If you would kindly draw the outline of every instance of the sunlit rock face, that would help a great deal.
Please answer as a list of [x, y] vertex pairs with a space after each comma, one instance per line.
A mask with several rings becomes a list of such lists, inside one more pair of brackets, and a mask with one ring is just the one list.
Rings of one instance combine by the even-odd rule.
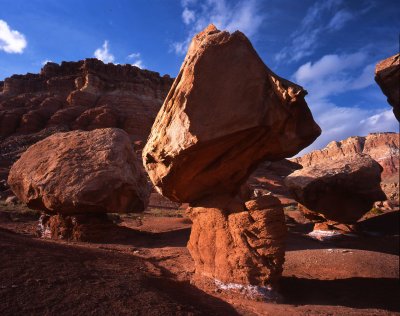
[[400, 91], [399, 87], [400, 77], [400, 54], [397, 54], [379, 62], [376, 66], [375, 71], [375, 80], [381, 88], [383, 93], [387, 96], [387, 100], [389, 104], [393, 107], [393, 112], [399, 122], [400, 120]]
[[304, 98], [307, 92], [299, 86], [277, 76], [264, 64], [244, 34], [238, 31], [231, 34], [225, 31], [220, 31], [211, 25], [194, 37], [180, 71], [153, 125], [149, 139], [143, 151], [144, 164], [154, 185], [165, 196], [175, 201], [190, 202], [210, 194], [235, 193], [257, 164], [266, 159], [272, 161], [292, 156], [314, 141], [320, 133], [320, 129], [314, 120]]
[[75, 131], [63, 133], [57, 133], [31, 146], [11, 168], [8, 181], [10, 187], [21, 202], [26, 203], [28, 207], [42, 211], [48, 214], [58, 214], [69, 215], [73, 214], [114, 213], [125, 213], [144, 210], [147, 206], [150, 190], [146, 177], [136, 157], [128, 135], [123, 130], [109, 128], [90, 131]]

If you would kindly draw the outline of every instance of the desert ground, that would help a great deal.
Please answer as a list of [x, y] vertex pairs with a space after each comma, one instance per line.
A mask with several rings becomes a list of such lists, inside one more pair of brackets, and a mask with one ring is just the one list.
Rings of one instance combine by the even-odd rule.
[[39, 214], [18, 206], [2, 203], [0, 215], [0, 249], [1, 253], [0, 270], [1, 315], [28, 315], [32, 314], [51, 315], [225, 315], [400, 315], [399, 256], [399, 236], [378, 234], [343, 238], [322, 243], [308, 237], [306, 233], [312, 230], [312, 224], [302, 224], [294, 220], [301, 215], [297, 210], [285, 210], [288, 229], [285, 264], [280, 291], [282, 299], [277, 303], [267, 303], [244, 299], [238, 294], [212, 290], [204, 292], [190, 283], [195, 266], [186, 246], [190, 233], [191, 224], [182, 211], [160, 206], [149, 208], [145, 213], [120, 216], [114, 232], [110, 232], [98, 243], [45, 240], [36, 237], [37, 221]]

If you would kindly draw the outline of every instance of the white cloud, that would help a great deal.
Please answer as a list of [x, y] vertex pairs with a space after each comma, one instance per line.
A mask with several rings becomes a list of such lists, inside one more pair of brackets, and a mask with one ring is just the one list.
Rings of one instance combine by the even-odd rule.
[[27, 45], [27, 42], [25, 36], [19, 32], [10, 28], [6, 21], [0, 19], [0, 50], [1, 50], [7, 53], [17, 53], [22, 54]]
[[374, 84], [374, 71], [375, 63], [365, 65], [368, 56], [365, 53], [359, 52], [354, 54], [330, 55], [323, 56], [320, 60], [313, 63], [309, 61], [298, 68], [292, 79], [306, 88], [309, 93], [306, 99], [316, 121], [320, 126], [322, 130], [321, 136], [310, 146], [297, 155], [301, 155], [312, 150], [323, 148], [330, 142], [334, 140], [338, 141], [351, 136], [361, 136], [373, 132], [398, 131], [398, 123], [388, 105], [378, 108], [364, 108], [346, 104], [339, 106], [330, 100], [332, 97], [350, 91], [360, 90], [368, 87]]
[[185, 24], [189, 26], [188, 35], [184, 40], [177, 42], [171, 43], [171, 50], [180, 55], [184, 55], [193, 36], [202, 30], [208, 25], [212, 23], [218, 28], [222, 30], [227, 30], [231, 32], [239, 30], [250, 37], [254, 36], [258, 31], [265, 16], [263, 12], [259, 10], [259, 3], [255, 0], [241, 0], [236, 3], [224, 0], [207, 0], [199, 5], [194, 1], [182, 1], [183, 10], [182, 17]]
[[132, 53], [128, 55], [127, 58], [129, 59], [133, 59], [140, 58], [140, 53]]
[[348, 11], [346, 10], [339, 10], [332, 18], [329, 23], [328, 26], [328, 28], [335, 30], [340, 30], [346, 23], [354, 18], [354, 15]]
[[139, 53], [132, 53], [128, 55], [127, 58], [128, 59], [132, 60], [132, 65], [141, 68], [142, 70], [145, 66], [142, 59], [141, 58], [141, 54]]
[[284, 60], [288, 62], [298, 61], [313, 54], [318, 44], [320, 37], [326, 32], [330, 32], [337, 31], [344, 27], [346, 23], [356, 17], [350, 11], [343, 9], [338, 11], [338, 9], [342, 4], [342, 0], [321, 0], [314, 3], [307, 11], [299, 26], [289, 39], [289, 44], [276, 54], [274, 59], [278, 62]]
[[109, 51], [108, 42], [109, 41], [105, 40], [101, 48], [96, 49], [94, 53], [94, 56], [105, 63], [113, 63], [115, 59], [114, 55], [112, 55]]
[[184, 11], [182, 13], [182, 18], [185, 24], [187, 25], [194, 21], [195, 21], [195, 12], [191, 10], [187, 9], [189, 8], [184, 8]]
[[47, 60], [47, 59], [43, 61], [42, 60], [41, 65], [43, 65], [43, 66], [50, 62], [52, 62], [52, 60]]

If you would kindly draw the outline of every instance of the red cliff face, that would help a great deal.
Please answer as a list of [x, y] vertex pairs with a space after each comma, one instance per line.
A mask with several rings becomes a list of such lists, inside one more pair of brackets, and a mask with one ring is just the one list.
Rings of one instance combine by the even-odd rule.
[[399, 133], [374, 133], [364, 137], [351, 137], [345, 140], [338, 142], [334, 141], [330, 143], [323, 149], [313, 151], [301, 157], [293, 159], [293, 161], [300, 164], [304, 167], [307, 167], [322, 163], [326, 163], [359, 154], [367, 154], [376, 161], [383, 167], [383, 171], [381, 175], [382, 179], [382, 188], [389, 200], [396, 201], [398, 205], [399, 197], [399, 159], [400, 137]]
[[144, 142], [148, 135], [152, 124], [169, 90], [173, 80], [167, 75], [161, 77], [158, 73], [146, 70], [142, 70], [134, 66], [126, 65], [105, 64], [97, 59], [88, 59], [77, 62], [63, 62], [59, 65], [54, 63], [49, 63], [44, 66], [39, 74], [14, 75], [0, 82], [0, 166], [7, 167], [30, 145], [58, 131], [80, 130], [92, 130], [97, 128], [116, 127], [123, 129], [131, 136], [131, 140]]

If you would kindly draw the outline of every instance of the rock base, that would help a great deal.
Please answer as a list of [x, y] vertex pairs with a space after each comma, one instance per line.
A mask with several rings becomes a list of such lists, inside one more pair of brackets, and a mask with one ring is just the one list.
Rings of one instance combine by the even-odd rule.
[[87, 214], [81, 214], [70, 216], [61, 215], [41, 215], [37, 229], [37, 235], [42, 238], [70, 240], [77, 241], [99, 241], [103, 239], [106, 232], [110, 230], [114, 225], [112, 221], [108, 219], [107, 214], [95, 214], [91, 215]]
[[264, 196], [241, 204], [239, 201], [222, 203], [217, 197], [214, 202], [200, 203], [204, 205], [210, 205], [210, 207], [191, 207], [186, 212], [193, 222], [188, 248], [195, 262], [195, 280], [206, 278], [213, 280], [219, 284], [234, 284], [235, 288], [253, 286], [268, 289], [276, 288], [282, 273], [284, 260], [286, 226], [284, 220], [284, 212], [279, 200], [272, 196]]

